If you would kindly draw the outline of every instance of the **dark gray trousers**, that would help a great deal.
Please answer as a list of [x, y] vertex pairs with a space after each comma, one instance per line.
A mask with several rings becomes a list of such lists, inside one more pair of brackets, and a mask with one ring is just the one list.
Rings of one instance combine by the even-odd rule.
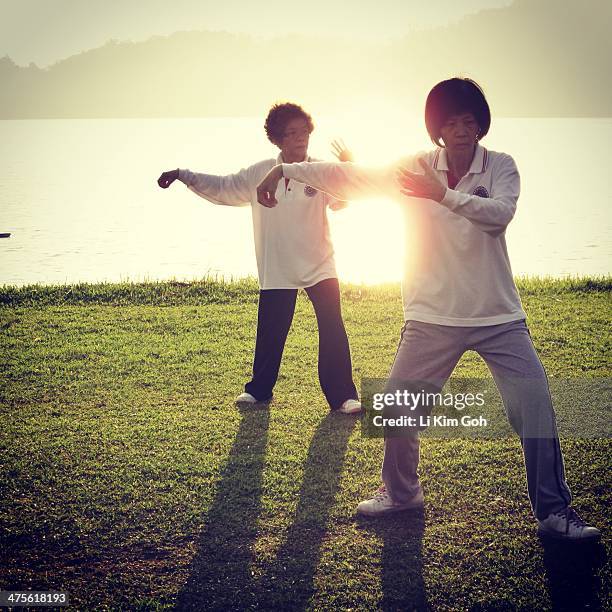
[[[318, 364], [319, 381], [324, 394], [331, 408], [338, 409], [346, 399], [358, 399], [358, 394], [352, 378], [352, 366], [348, 340], [341, 313], [339, 284], [337, 278], [329, 278], [305, 289], [313, 305], [317, 319], [319, 339]], [[264, 401], [272, 397], [279, 370], [286, 339], [293, 319], [298, 289], [273, 289], [260, 291], [258, 314], [257, 335], [252, 380], [245, 385], [245, 390], [259, 400]]]
[[[492, 374], [503, 401], [508, 418], [515, 432], [520, 436], [525, 465], [529, 498], [535, 516], [539, 519], [546, 518], [550, 512], [561, 510], [571, 503], [571, 494], [565, 478], [564, 466], [546, 374], [537, 354], [524, 319], [498, 325], [479, 327], [462, 327], [444, 326], [413, 321], [406, 322], [389, 379], [394, 380], [426, 381], [439, 389], [445, 384], [462, 355], [468, 350], [476, 351], [485, 361]], [[407, 435], [396, 437], [386, 436], [382, 475], [382, 479], [393, 500], [400, 503], [409, 500], [418, 489], [419, 437], [414, 431]], [[535, 438], [533, 432], [548, 432]]]

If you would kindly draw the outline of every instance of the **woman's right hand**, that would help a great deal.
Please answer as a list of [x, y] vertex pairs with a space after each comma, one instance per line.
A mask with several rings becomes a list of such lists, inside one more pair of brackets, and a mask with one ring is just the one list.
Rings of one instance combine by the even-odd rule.
[[270, 208], [276, 206], [277, 202], [275, 195], [278, 184], [283, 176], [283, 166], [280, 164], [272, 168], [260, 183], [257, 188], [257, 198], [259, 203], [264, 206]]
[[157, 182], [160, 187], [165, 189], [169, 187], [174, 181], [178, 179], [179, 173], [179, 169], [174, 169], [176, 170], [169, 171], [162, 173]]

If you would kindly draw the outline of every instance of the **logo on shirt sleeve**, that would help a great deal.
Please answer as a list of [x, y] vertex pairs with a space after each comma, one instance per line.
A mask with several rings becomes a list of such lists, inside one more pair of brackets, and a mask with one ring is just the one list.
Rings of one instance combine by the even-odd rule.
[[304, 192], [306, 196], [311, 197], [313, 197], [317, 194], [317, 190], [314, 188], [308, 185], [307, 184], [304, 188]]
[[485, 187], [478, 185], [473, 191], [473, 195], [480, 197], [487, 198], [489, 198], [489, 193]]

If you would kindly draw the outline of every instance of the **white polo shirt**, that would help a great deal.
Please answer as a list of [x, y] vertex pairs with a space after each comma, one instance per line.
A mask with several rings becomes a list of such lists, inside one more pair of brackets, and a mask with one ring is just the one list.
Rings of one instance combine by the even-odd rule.
[[506, 245], [505, 230], [514, 215], [520, 190], [519, 174], [513, 159], [507, 154], [490, 151], [478, 145], [469, 171], [451, 191], [448, 187], [442, 203], [403, 196], [396, 178], [397, 167], [402, 166], [419, 173], [424, 172], [416, 160], [423, 155], [446, 186], [448, 166], [445, 149], [439, 149], [406, 158], [391, 166], [378, 169], [367, 168], [353, 163], [309, 163], [283, 164], [283, 176], [307, 183], [340, 199], [354, 199], [384, 194], [401, 201], [406, 223], [405, 259], [402, 292], [405, 319], [450, 326], [483, 326], [500, 324], [526, 317], [514, 282]]
[[260, 289], [289, 289], [310, 287], [325, 279], [337, 277], [333, 247], [330, 235], [326, 210], [328, 205], [334, 210], [344, 207], [347, 203], [337, 201], [327, 194], [295, 180], [289, 180], [287, 187], [284, 180], [280, 182], [276, 194], [278, 205], [273, 208], [266, 208], [258, 204], [256, 190], [259, 183], [271, 168], [283, 161], [280, 154], [277, 159], [264, 160], [231, 175], [223, 176], [196, 173], [183, 169], [179, 169], [179, 179], [195, 193], [213, 203], [232, 206], [245, 206], [251, 204], [255, 246]]

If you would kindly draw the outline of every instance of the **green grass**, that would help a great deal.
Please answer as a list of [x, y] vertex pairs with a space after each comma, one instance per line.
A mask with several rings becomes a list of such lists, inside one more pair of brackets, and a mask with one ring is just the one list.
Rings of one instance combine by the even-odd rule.
[[[271, 409], [239, 410], [231, 403], [250, 374], [256, 317], [257, 287], [253, 280], [225, 283], [208, 280], [197, 283], [164, 283], [11, 288], [0, 289], [0, 490], [0, 589], [65, 589], [80, 609], [366, 609], [507, 610], [604, 608], [609, 605], [609, 566], [604, 555], [610, 544], [610, 441], [606, 439], [562, 439], [565, 464], [576, 507], [605, 533], [602, 547], [543, 546], [537, 539], [526, 492], [519, 440], [423, 440], [421, 470], [427, 505], [424, 515], [405, 513], [384, 521], [355, 520], [354, 506], [378, 486], [383, 442], [362, 437], [356, 419], [329, 413], [316, 379], [317, 325], [307, 297], [300, 295]], [[534, 341], [550, 377], [609, 378], [611, 279], [524, 279], [518, 281]], [[353, 356], [355, 379], [386, 376], [395, 352], [403, 318], [397, 286], [370, 288], [343, 286], [343, 310]], [[476, 355], [466, 354], [456, 369], [459, 376], [484, 376], [487, 369]]]
[[[189, 282], [175, 281], [136, 283], [111, 283], [60, 285], [31, 285], [22, 287], [6, 286], [0, 287], [0, 306], [52, 306], [72, 304], [149, 305], [197, 305], [217, 303], [257, 303], [258, 287], [256, 279], [248, 278], [228, 282], [212, 278], [199, 281]], [[612, 276], [595, 277], [544, 278], [538, 277], [524, 277], [517, 279], [517, 285], [522, 295], [540, 295], [547, 296], [571, 293], [609, 293], [612, 289]], [[388, 284], [372, 287], [343, 284], [343, 294], [346, 299], [372, 301], [383, 299], [399, 300], [399, 284]]]

